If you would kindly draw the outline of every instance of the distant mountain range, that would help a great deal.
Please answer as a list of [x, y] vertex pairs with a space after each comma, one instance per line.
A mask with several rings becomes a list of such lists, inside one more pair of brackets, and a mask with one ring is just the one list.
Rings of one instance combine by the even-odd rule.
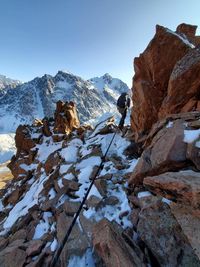
[[2, 89], [8, 87], [15, 87], [20, 84], [22, 83], [18, 80], [14, 80], [7, 77], [3, 75], [0, 75], [0, 89]]
[[116, 101], [122, 91], [130, 91], [127, 85], [119, 79], [113, 78], [108, 74], [106, 74], [101, 77], [96, 77], [89, 80], [85, 80], [71, 73], [62, 71], [59, 71], [54, 77], [46, 74], [40, 78], [38, 77], [27, 83], [21, 83], [18, 81], [7, 78], [4, 76], [0, 76], [0, 133], [14, 132], [19, 124], [31, 124], [35, 118], [52, 117], [58, 100], [67, 101], [73, 101], [76, 103], [80, 121], [83, 123], [91, 122], [102, 115], [106, 112], [116, 112]]

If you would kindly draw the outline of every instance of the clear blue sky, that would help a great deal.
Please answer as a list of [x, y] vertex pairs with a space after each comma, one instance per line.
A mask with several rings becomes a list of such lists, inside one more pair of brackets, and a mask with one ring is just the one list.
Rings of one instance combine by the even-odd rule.
[[107, 72], [115, 77], [119, 77], [130, 85], [133, 74], [133, 58], [139, 55], [145, 48], [155, 33], [155, 25], [159, 24], [175, 30], [177, 25], [184, 22], [200, 26], [200, 0], [147, 0], [0, 0], [0, 27], [1, 31], [0, 52], [0, 73], [23, 81], [27, 81], [32, 79], [37, 76], [41, 76], [46, 73], [55, 75], [58, 70], [68, 70], [87, 79], [96, 76], [100, 76]]

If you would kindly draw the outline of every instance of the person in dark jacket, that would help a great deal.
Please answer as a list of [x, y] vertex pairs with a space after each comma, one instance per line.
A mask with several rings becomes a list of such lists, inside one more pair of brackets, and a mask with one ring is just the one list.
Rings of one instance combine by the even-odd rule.
[[127, 110], [130, 106], [130, 98], [128, 94], [128, 93], [123, 92], [125, 93], [123, 93], [121, 94], [117, 101], [117, 108], [119, 112], [122, 116], [121, 120], [120, 121], [119, 128], [121, 129], [123, 128], [125, 119], [127, 114]]

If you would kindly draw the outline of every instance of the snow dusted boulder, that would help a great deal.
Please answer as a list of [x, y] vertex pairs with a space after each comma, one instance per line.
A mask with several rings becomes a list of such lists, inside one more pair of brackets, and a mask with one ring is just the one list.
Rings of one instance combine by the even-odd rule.
[[176, 32], [184, 37], [184, 34], [187, 38], [187, 39], [196, 45], [200, 44], [200, 36], [196, 36], [197, 25], [196, 27], [196, 25], [192, 25], [184, 23], [183, 23], [179, 25], [178, 26], [176, 30]]
[[[195, 123], [195, 128], [193, 128], [193, 122], [200, 119], [200, 112], [190, 112], [192, 113], [178, 114], [174, 116], [170, 116], [166, 119], [162, 121], [155, 124], [146, 140], [145, 149], [134, 170], [133, 174], [129, 180], [129, 184], [135, 186], [143, 183], [143, 178], [147, 176], [152, 176], [171, 171], [175, 171], [180, 170], [184, 168], [196, 168], [199, 170], [197, 162], [199, 161], [193, 156], [199, 153], [198, 142], [198, 138], [200, 133]], [[191, 143], [195, 146], [195, 150], [191, 150]]]
[[36, 144], [31, 136], [31, 130], [30, 126], [22, 125], [20, 125], [17, 129], [15, 139], [17, 151], [17, 153], [18, 155], [21, 151], [29, 153], [30, 149], [32, 149]]
[[182, 204], [191, 206], [194, 208], [199, 209], [200, 207], [200, 174], [199, 172], [195, 172], [190, 170], [191, 171], [170, 172], [166, 172], [162, 174], [155, 176], [145, 177], [144, 181], [143, 183], [146, 188], [155, 194], [161, 195], [166, 198], [177, 202]]

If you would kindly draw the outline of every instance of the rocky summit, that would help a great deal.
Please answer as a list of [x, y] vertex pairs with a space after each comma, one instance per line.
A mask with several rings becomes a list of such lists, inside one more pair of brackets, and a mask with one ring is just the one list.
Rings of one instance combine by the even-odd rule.
[[[60, 256], [56, 260], [56, 267], [74, 267], [78, 266], [103, 267], [200, 267], [200, 125], [199, 94], [199, 37], [195, 35], [197, 26], [180, 24], [175, 32], [161, 26], [156, 26], [156, 34], [144, 52], [134, 61], [135, 73], [133, 80], [133, 105], [131, 117], [131, 125], [119, 130], [113, 117], [102, 120], [94, 127], [80, 123], [76, 104], [71, 101], [57, 101], [55, 112], [51, 118], [36, 119], [32, 125], [20, 125], [17, 129], [15, 139], [17, 151], [8, 166], [14, 177], [0, 192], [0, 266], [5, 267], [48, 267], [59, 248], [63, 246]], [[92, 181], [94, 183], [77, 220], [66, 243], [62, 243]], [[95, 83], [102, 95], [102, 83], [97, 77], [89, 83]], [[107, 73], [102, 80], [115, 86]]]

